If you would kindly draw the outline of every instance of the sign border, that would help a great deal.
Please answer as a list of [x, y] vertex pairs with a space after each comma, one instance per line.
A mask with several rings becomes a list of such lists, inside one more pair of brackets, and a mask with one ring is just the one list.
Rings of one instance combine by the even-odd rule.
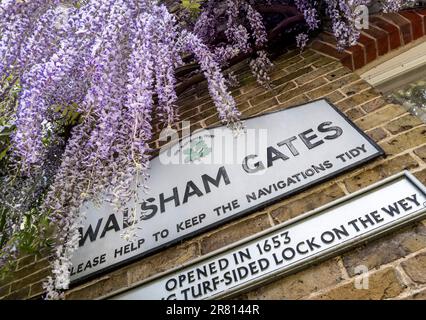
[[[98, 298], [101, 299], [113, 298], [115, 296], [149, 283], [161, 278], [197, 264], [215, 256], [222, 254], [261, 238], [276, 231], [309, 218], [321, 212], [329, 209], [370, 192], [394, 181], [404, 178], [422, 193], [426, 196], [426, 187], [408, 170], [403, 171], [379, 181], [367, 187], [333, 201], [325, 205], [284, 222], [280, 224], [226, 246], [179, 266], [152, 276], [123, 289], [120, 289]], [[395, 221], [388, 227], [385, 225], [378, 228], [374, 231], [360, 236], [335, 246], [335, 247], [326, 249], [311, 256], [306, 260], [295, 264], [295, 266], [284, 270], [276, 270], [261, 276], [255, 280], [235, 287], [207, 298], [206, 300], [230, 298], [254, 288], [261, 284], [264, 285], [269, 283], [280, 277], [299, 271], [317, 263], [342, 253], [362, 244], [381, 237], [391, 232], [409, 224], [423, 219], [426, 212], [426, 207], [423, 208]]]
[[[193, 238], [195, 236], [241, 217], [299, 193], [312, 187], [318, 185], [335, 177], [344, 172], [348, 172], [355, 168], [367, 163], [377, 158], [385, 155], [384, 150], [370, 137], [363, 131], [350, 119], [330, 101], [326, 98], [322, 98], [295, 105], [282, 109], [263, 113], [259, 115], [254, 115], [240, 119], [244, 121], [281, 112], [313, 103], [323, 101], [327, 103], [351, 126], [377, 150], [377, 153], [324, 176], [316, 180], [301, 186], [270, 199], [255, 205], [238, 213], [216, 222], [168, 242], [122, 261], [116, 263], [74, 280], [70, 281], [70, 289], [89, 280], [93, 279], [100, 275], [116, 270], [123, 266], [128, 265], [142, 258], [147, 257], [183, 241]], [[220, 124], [201, 129], [208, 130], [226, 126]], [[186, 136], [179, 139], [179, 142], [189, 137]], [[160, 155], [157, 155], [151, 159], [154, 159]]]

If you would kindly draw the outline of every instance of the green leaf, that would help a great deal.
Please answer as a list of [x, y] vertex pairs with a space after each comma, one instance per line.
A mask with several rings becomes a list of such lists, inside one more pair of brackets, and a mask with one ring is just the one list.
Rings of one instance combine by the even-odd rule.
[[11, 145], [7, 146], [4, 150], [0, 152], [0, 160], [1, 160], [7, 155], [7, 151], [11, 148]]
[[198, 12], [200, 9], [200, 4], [201, 0], [182, 0], [182, 6], [187, 9], [193, 11]]

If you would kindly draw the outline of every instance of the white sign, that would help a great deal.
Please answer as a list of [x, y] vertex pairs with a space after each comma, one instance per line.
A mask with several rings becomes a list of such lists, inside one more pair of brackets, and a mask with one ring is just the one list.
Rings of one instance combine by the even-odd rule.
[[[246, 131], [236, 136], [233, 131], [223, 126], [195, 133], [163, 152], [151, 162], [149, 185], [149, 194], [145, 194], [140, 189], [138, 193], [139, 200], [129, 203], [127, 209], [117, 213], [106, 203], [99, 208], [89, 202], [85, 207], [87, 218], [81, 230], [80, 248], [74, 253], [71, 280], [82, 280], [93, 274], [136, 259], [247, 213], [260, 208], [272, 202], [305, 189], [314, 184], [323, 181], [383, 154], [382, 150], [335, 108], [324, 99], [311, 103], [245, 120]], [[127, 230], [133, 230], [135, 237], [133, 242], [126, 241], [122, 236]]]
[[187, 266], [168, 273], [112, 298], [115, 299], [179, 299], [187, 300], [225, 297], [248, 289], [272, 279], [328, 257], [358, 245], [365, 241], [418, 219], [423, 218], [426, 214], [426, 188], [409, 173], [405, 172], [323, 207], [261, 234], [240, 242], [230, 248], [226, 248], [208, 257], [194, 262]]

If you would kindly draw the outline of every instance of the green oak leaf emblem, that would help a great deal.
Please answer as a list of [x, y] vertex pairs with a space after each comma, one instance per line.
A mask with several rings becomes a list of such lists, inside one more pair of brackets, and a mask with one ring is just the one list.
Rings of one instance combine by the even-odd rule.
[[191, 141], [190, 145], [187, 149], [183, 150], [183, 154], [186, 155], [184, 162], [187, 163], [195, 161], [200, 159], [206, 156], [211, 153], [211, 148], [208, 147], [204, 140], [200, 137], [196, 140]]

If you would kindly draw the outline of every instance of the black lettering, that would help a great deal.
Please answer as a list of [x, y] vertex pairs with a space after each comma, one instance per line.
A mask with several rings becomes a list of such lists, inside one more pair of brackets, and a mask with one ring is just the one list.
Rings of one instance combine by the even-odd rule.
[[398, 203], [404, 210], [405, 211], [407, 211], [413, 208], [407, 203], [405, 199], [401, 199], [403, 200], [399, 200]]
[[324, 143], [323, 139], [315, 142], [310, 142], [313, 140], [318, 138], [319, 137], [315, 134], [309, 136], [309, 134], [313, 133], [314, 131], [311, 129], [308, 130], [303, 132], [304, 133], [299, 134], [300, 139], [301, 139], [308, 149], [312, 149]]
[[396, 214], [398, 214], [400, 213], [397, 203], [394, 203], [394, 205], [389, 205], [388, 208], [383, 207], [382, 210], [392, 217]]
[[96, 240], [98, 234], [103, 218], [99, 219], [94, 232], [91, 225], [89, 225], [89, 227], [84, 235], [83, 234], [83, 228], [80, 228], [78, 229], [80, 234], [79, 247], [80, 247], [84, 245], [87, 238], [88, 236], [91, 242], [92, 242]]
[[340, 240], [342, 237], [342, 235], [347, 237], [348, 235], [349, 237], [349, 233], [343, 225], [339, 227], [341, 228], [340, 229], [336, 228], [333, 228], [333, 231], [338, 238]]
[[321, 238], [322, 242], [326, 243], [324, 244], [329, 244], [333, 242], [335, 238], [334, 233], [333, 233], [329, 231], [324, 231], [326, 232], [322, 233]]
[[376, 223], [379, 223], [384, 221], [384, 220], [380, 215], [378, 212], [379, 211], [374, 211], [369, 214], [372, 216]]
[[332, 124], [332, 122], [328, 121], [323, 123], [318, 126], [318, 131], [322, 133], [330, 132], [334, 132], [334, 134], [328, 135], [323, 138], [327, 140], [332, 140], [337, 138], [341, 136], [343, 133], [343, 129], [337, 126], [331, 126]]
[[[285, 260], [289, 261], [289, 260], [293, 259], [296, 254], [295, 250], [290, 247], [286, 248], [282, 251], [282, 256]], [[289, 255], [286, 254], [286, 252], [289, 252]]]
[[308, 250], [307, 249], [303, 251], [300, 249], [300, 246], [304, 244], [305, 244], [305, 242], [301, 242], [299, 243], [298, 243], [296, 247], [296, 251], [300, 254], [304, 254], [308, 253]]
[[157, 213], [158, 209], [158, 208], [156, 205], [152, 204], [147, 204], [155, 201], [155, 198], [149, 198], [145, 200], [147, 201], [142, 202], [141, 207], [142, 212], [141, 219], [142, 220], [147, 220], [153, 217]]
[[254, 163], [252, 168], [249, 167], [248, 162], [250, 160], [259, 157], [256, 155], [249, 155], [245, 157], [242, 164], [243, 170], [248, 173], [255, 173], [261, 170], [265, 169], [265, 168], [262, 162], [260, 161]]
[[360, 230], [356, 223], [357, 222], [356, 218], [355, 220], [349, 221], [348, 224], [353, 226], [358, 233]]
[[298, 137], [294, 136], [293, 137], [286, 139], [276, 144], [281, 147], [281, 146], [286, 145], [290, 151], [293, 155], [294, 156], [298, 156], [299, 154], [298, 150], [296, 149], [292, 143], [292, 141], [296, 140], [297, 138]]
[[161, 213], [164, 213], [165, 211], [165, 204], [170, 201], [174, 200], [175, 207], [177, 207], [181, 204], [180, 203], [177, 186], [176, 188], [175, 186], [173, 189], [173, 196], [168, 197], [170, 198], [165, 198], [163, 193], [160, 194], [160, 207]]
[[288, 160], [290, 158], [288, 157], [273, 147], [268, 147], [267, 150], [267, 166], [268, 168], [272, 166], [273, 166], [273, 162], [278, 159], [282, 159], [284, 161]]
[[114, 214], [111, 214], [108, 218], [108, 219], [101, 235], [100, 238], [103, 238], [108, 231], [113, 230], [116, 232], [120, 230], [120, 228], [116, 218]]
[[312, 251], [316, 249], [314, 248], [321, 248], [321, 246], [315, 243], [315, 237], [312, 237], [311, 240], [306, 240], [307, 245], [308, 245], [310, 250]]
[[203, 194], [199, 188], [197, 187], [193, 181], [188, 181], [186, 187], [184, 196], [183, 201], [183, 203], [187, 203], [189, 197], [196, 195], [199, 197], [203, 196]]
[[329, 169], [333, 167], [333, 164], [328, 160], [324, 162], [323, 163], [325, 167], [325, 168]]
[[420, 206], [420, 204], [417, 199], [417, 195], [415, 194], [414, 193], [411, 197], [407, 197], [406, 199], [414, 203], [415, 203], [416, 206]]
[[206, 174], [202, 175], [202, 179], [206, 193], [210, 193], [211, 191], [209, 183], [213, 184], [214, 186], [218, 188], [221, 180], [223, 179], [223, 180], [225, 184], [226, 185], [230, 184], [230, 180], [226, 171], [225, 166], [224, 168], [223, 166], [219, 168], [218, 173], [215, 179]]

